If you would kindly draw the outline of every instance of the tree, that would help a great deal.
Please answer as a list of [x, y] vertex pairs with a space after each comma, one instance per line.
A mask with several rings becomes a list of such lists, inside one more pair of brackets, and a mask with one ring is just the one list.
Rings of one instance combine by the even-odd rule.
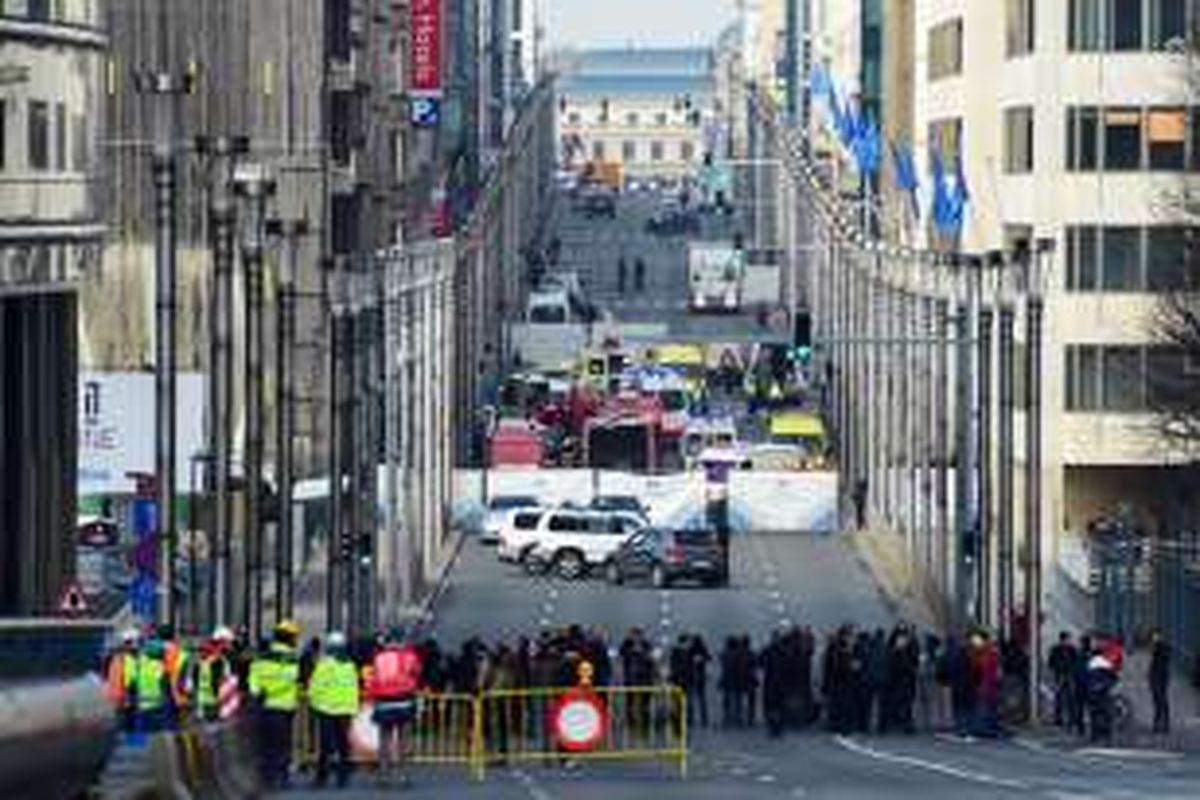
[[1148, 367], [1148, 387], [1159, 430], [1172, 443], [1187, 446], [1200, 444], [1200, 279], [1200, 253], [1193, 254], [1190, 245], [1185, 260], [1187, 280], [1183, 288], [1160, 294], [1151, 321], [1152, 332], [1159, 343], [1170, 349], [1166, 358], [1152, 360]]

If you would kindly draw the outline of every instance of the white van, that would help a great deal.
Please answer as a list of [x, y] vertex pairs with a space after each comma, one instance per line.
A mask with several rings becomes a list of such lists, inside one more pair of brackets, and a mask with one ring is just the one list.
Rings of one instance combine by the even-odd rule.
[[645, 522], [634, 514], [602, 512], [574, 509], [556, 509], [543, 514], [532, 537], [534, 543], [523, 559], [529, 571], [553, 568], [563, 579], [574, 580], [583, 577], [590, 566], [602, 565], [630, 536], [645, 526]]

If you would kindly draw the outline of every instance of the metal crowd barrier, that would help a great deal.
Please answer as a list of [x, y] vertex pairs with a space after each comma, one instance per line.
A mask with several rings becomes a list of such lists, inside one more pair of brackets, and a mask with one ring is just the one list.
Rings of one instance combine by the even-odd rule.
[[[688, 732], [685, 694], [679, 687], [664, 685], [640, 687], [594, 687], [594, 693], [606, 711], [606, 728], [594, 747], [572, 753], [561, 747], [554, 731], [553, 710], [566, 690], [558, 688], [492, 690], [474, 694], [425, 694], [419, 698], [417, 715], [405, 732], [406, 762], [413, 765], [462, 766], [477, 780], [485, 779], [488, 766], [516, 762], [550, 762], [571, 760], [668, 762], [676, 765], [681, 778], [688, 774]], [[352, 725], [351, 746], [357, 764], [375, 764], [378, 740], [369, 705], [362, 710]], [[316, 724], [308, 708], [303, 705], [297, 715], [294, 763], [310, 768], [317, 760]]]

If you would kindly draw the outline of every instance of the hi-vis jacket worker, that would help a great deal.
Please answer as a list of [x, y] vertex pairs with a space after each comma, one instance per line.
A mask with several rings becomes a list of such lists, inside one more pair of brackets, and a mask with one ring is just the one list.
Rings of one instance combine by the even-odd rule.
[[341, 631], [330, 631], [326, 637], [324, 654], [318, 660], [309, 681], [309, 703], [318, 724], [319, 750], [315, 782], [318, 787], [323, 786], [328, 778], [331, 757], [336, 757], [335, 772], [339, 787], [344, 787], [348, 782], [352, 765], [349, 742], [350, 727], [360, 708], [360, 679], [358, 667], [346, 654], [346, 636]]
[[129, 628], [121, 633], [120, 646], [111, 653], [107, 664], [105, 680], [105, 693], [107, 698], [122, 715], [122, 728], [127, 731], [133, 730], [133, 710], [127, 705], [127, 677], [135, 674], [140, 644], [140, 632], [135, 628]]
[[228, 718], [237, 708], [236, 698], [229, 696], [237, 691], [237, 680], [229, 656], [234, 640], [234, 633], [227, 627], [218, 625], [209, 639], [202, 646], [198, 660], [193, 658], [194, 672], [193, 684], [197, 706], [202, 719], [208, 721]]
[[132, 711], [135, 729], [140, 732], [154, 732], [168, 726], [167, 712], [170, 686], [163, 659], [164, 651], [162, 641], [151, 638], [143, 647], [136, 659], [125, 672], [125, 705]]
[[268, 652], [255, 658], [251, 664], [248, 681], [250, 695], [256, 701], [260, 721], [259, 730], [261, 737], [259, 744], [260, 768], [264, 783], [270, 788], [282, 787], [289, 780], [293, 719], [299, 702], [300, 686], [299, 660], [296, 648], [300, 630], [294, 622], [285, 621], [277, 625]]

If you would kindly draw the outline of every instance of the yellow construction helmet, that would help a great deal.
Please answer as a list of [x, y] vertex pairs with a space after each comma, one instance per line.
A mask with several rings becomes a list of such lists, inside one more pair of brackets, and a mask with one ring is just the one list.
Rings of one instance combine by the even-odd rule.
[[275, 633], [298, 638], [300, 631], [298, 624], [292, 620], [283, 620], [275, 626]]

